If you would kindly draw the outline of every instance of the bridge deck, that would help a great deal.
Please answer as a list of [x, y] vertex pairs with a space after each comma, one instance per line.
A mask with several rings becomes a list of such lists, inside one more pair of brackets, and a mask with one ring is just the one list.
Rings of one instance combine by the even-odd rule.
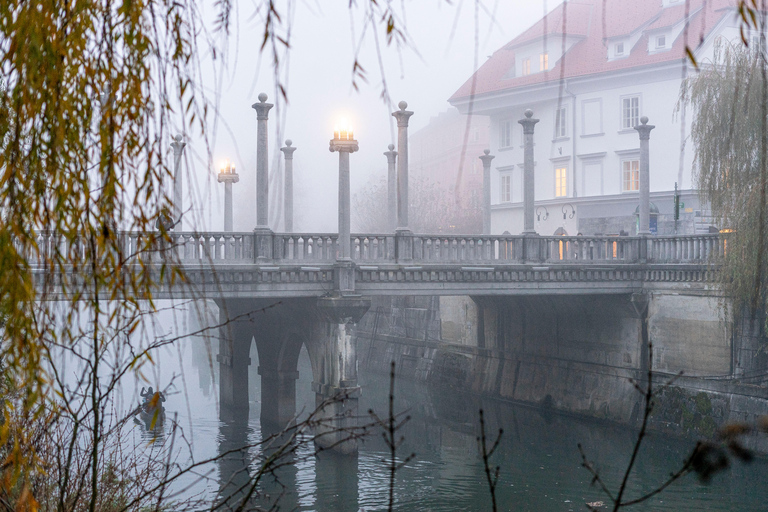
[[[713, 290], [717, 261], [726, 251], [726, 240], [721, 234], [659, 237], [610, 237], [413, 235], [404, 239], [394, 235], [352, 235], [354, 292], [365, 295], [475, 295], [627, 293], [650, 287], [666, 287], [705, 291]], [[126, 266], [158, 274], [161, 263], [181, 264], [187, 281], [177, 280], [159, 287], [155, 297], [257, 297], [268, 298], [321, 296], [335, 291], [339, 269], [337, 265], [338, 236], [330, 234], [269, 234], [265, 244], [255, 233], [173, 233], [170, 240], [163, 243], [164, 250], [142, 251], [158, 233], [120, 233], [120, 244], [123, 254], [134, 255], [126, 258]], [[68, 254], [77, 253], [78, 244], [50, 234], [41, 234], [39, 241], [42, 256], [55, 250]], [[61, 286], [48, 282], [51, 297], [62, 296]], [[36, 274], [40, 287], [50, 276], [41, 269]], [[257, 256], [260, 245], [268, 247], [268, 253]], [[403, 257], [402, 247], [406, 244], [408, 257]]]

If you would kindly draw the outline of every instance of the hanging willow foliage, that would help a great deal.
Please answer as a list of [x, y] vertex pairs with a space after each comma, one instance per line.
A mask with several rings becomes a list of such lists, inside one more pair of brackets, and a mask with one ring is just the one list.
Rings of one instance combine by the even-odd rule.
[[691, 137], [694, 143], [698, 185], [714, 216], [725, 231], [734, 232], [728, 239], [721, 277], [723, 286], [735, 300], [735, 311], [741, 311], [744, 306], [755, 312], [768, 311], [768, 207], [766, 200], [768, 189], [768, 92], [765, 53], [759, 49], [720, 43], [716, 46], [714, 63], [702, 68], [700, 73], [684, 82], [681, 97], [688, 98], [696, 113], [692, 127]]
[[[201, 92], [202, 81], [197, 54], [208, 53], [215, 59], [227, 52], [217, 45], [216, 35], [229, 36], [233, 0], [214, 0], [214, 33], [208, 32], [200, 4], [194, 0], [41, 0], [33, 2], [0, 0], [0, 375], [0, 509], [104, 510], [110, 492], [102, 490], [109, 421], [105, 420], [114, 407], [112, 396], [118, 381], [148, 358], [149, 345], [132, 346], [134, 334], [142, 331], [143, 317], [155, 309], [153, 297], [158, 285], [185, 278], [168, 251], [169, 234], [156, 228], [173, 208], [167, 189], [172, 177], [171, 129], [206, 135], [208, 104]], [[285, 94], [278, 71], [281, 56], [289, 47], [291, 0], [281, 7], [275, 0], [258, 0], [250, 5], [263, 29], [262, 51], [272, 52], [277, 90]], [[399, 20], [389, 2], [363, 1], [366, 23], [385, 26], [386, 43], [403, 43]], [[74, 383], [61, 373], [56, 360], [64, 352], [83, 368]], [[352, 80], [363, 76], [355, 54]], [[54, 438], [60, 441], [42, 448], [41, 443]], [[39, 485], [41, 474], [54, 484]], [[198, 39], [207, 43], [203, 53], [198, 50]]]
[[[163, 234], [153, 230], [160, 211], [172, 208], [163, 183], [170, 179], [169, 128], [172, 115], [176, 126], [185, 129], [202, 109], [190, 85], [194, 46], [195, 2], [160, 0], [43, 0], [34, 2], [0, 2], [0, 246], [0, 316], [2, 320], [2, 363], [10, 383], [3, 403], [5, 420], [0, 435], [4, 458], [0, 497], [20, 510], [34, 510], [39, 500], [30, 483], [46, 462], [38, 459], [39, 431], [32, 425], [51, 425], [64, 415], [88, 434], [91, 462], [88, 491], [82, 494], [92, 511], [100, 501], [97, 488], [104, 412], [109, 406], [103, 399], [111, 391], [98, 375], [105, 355], [112, 350], [118, 333], [130, 332], [141, 318], [140, 301], [151, 301], [157, 280], [180, 278], [177, 266], [169, 265], [159, 273], [147, 271], [147, 261], [159, 258], [157, 249]], [[62, 348], [78, 355], [91, 368], [89, 377], [76, 383], [76, 394], [67, 396], [66, 378], [58, 374], [51, 353]], [[146, 233], [129, 252], [122, 229]], [[175, 114], [171, 105], [184, 105], [185, 109]], [[64, 471], [62, 485], [69, 485]]]

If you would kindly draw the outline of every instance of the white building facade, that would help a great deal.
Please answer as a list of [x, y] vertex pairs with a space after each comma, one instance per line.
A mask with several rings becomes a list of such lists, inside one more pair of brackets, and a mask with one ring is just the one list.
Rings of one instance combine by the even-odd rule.
[[[712, 62], [715, 45], [731, 41], [740, 45], [739, 22], [731, 0], [690, 0], [687, 14], [684, 0], [636, 0], [631, 7], [623, 0], [572, 0], [554, 9], [542, 20], [492, 55], [472, 78], [449, 100], [460, 112], [487, 115], [491, 117], [490, 148], [494, 156], [491, 185], [491, 232], [519, 234], [523, 226], [523, 128], [518, 122], [529, 108], [539, 120], [534, 135], [536, 230], [539, 234], [635, 234], [640, 146], [636, 126], [644, 115], [655, 128], [650, 135], [650, 173], [651, 201], [660, 214], [651, 220], [652, 231], [658, 234], [691, 233], [712, 229], [707, 210], [700, 206], [694, 179], [694, 149], [689, 141], [692, 112], [678, 105], [682, 80], [697, 71], [685, 58], [686, 41], [700, 63]], [[680, 220], [675, 223], [673, 196], [676, 182], [681, 194]]]

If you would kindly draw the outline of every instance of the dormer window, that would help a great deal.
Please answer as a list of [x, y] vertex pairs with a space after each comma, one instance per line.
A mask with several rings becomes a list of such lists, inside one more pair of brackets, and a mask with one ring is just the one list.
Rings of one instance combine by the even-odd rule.
[[622, 41], [621, 43], [617, 43], [615, 46], [615, 55], [618, 56], [622, 56], [624, 53], [624, 44]]
[[531, 63], [530, 58], [524, 58], [522, 62], [522, 75], [525, 76], [529, 75], [531, 72]]
[[666, 44], [666, 39], [665, 35], [661, 35], [656, 37], [656, 49], [661, 49], [665, 48]]
[[544, 71], [548, 70], [548, 53], [544, 53], [540, 54], [540, 71]]

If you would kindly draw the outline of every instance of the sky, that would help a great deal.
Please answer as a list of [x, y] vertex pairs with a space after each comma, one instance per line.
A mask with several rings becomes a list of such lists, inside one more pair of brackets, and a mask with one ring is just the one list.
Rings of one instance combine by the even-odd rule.
[[[192, 212], [185, 216], [184, 229], [223, 230], [224, 185], [217, 183], [215, 175], [226, 158], [235, 165], [241, 181], [234, 185], [234, 231], [251, 231], [256, 224], [256, 112], [250, 107], [262, 91], [268, 94], [270, 103], [277, 103], [270, 113], [269, 130], [270, 170], [270, 223], [273, 230], [282, 231], [282, 220], [278, 210], [282, 171], [279, 149], [287, 138], [298, 148], [294, 154], [294, 232], [335, 232], [337, 228], [338, 156], [329, 152], [328, 143], [343, 117], [352, 126], [361, 149], [351, 156], [351, 185], [353, 194], [371, 182], [385, 177], [387, 144], [396, 143], [396, 126], [391, 114], [402, 99], [411, 111], [410, 134], [425, 126], [431, 117], [451, 108], [447, 99], [472, 75], [476, 63], [481, 64], [493, 53], [556, 6], [560, 0], [479, 0], [478, 31], [475, 30], [475, 0], [392, 0], [391, 5], [399, 16], [397, 25], [405, 32], [409, 45], [400, 49], [385, 42], [384, 25], [377, 25], [381, 60], [376, 51], [376, 34], [363, 24], [367, 0], [356, 0], [356, 7], [349, 8], [349, 0], [285, 0], [276, 2], [282, 15], [281, 33], [289, 37], [290, 49], [280, 57], [281, 82], [286, 89], [288, 104], [277, 101], [275, 72], [271, 52], [260, 52], [264, 20], [257, 8], [263, 0], [240, 1], [234, 5], [232, 32], [226, 40], [226, 54], [214, 60], [208, 50], [199, 56], [203, 83], [218, 115], [209, 132], [209, 146], [191, 133], [185, 161], [186, 188], [184, 207]], [[354, 89], [352, 72], [355, 55], [366, 72], [367, 82], [357, 79], [358, 89]], [[386, 104], [382, 98], [382, 70], [392, 104]], [[204, 16], [213, 19], [215, 6], [204, 3]]]

